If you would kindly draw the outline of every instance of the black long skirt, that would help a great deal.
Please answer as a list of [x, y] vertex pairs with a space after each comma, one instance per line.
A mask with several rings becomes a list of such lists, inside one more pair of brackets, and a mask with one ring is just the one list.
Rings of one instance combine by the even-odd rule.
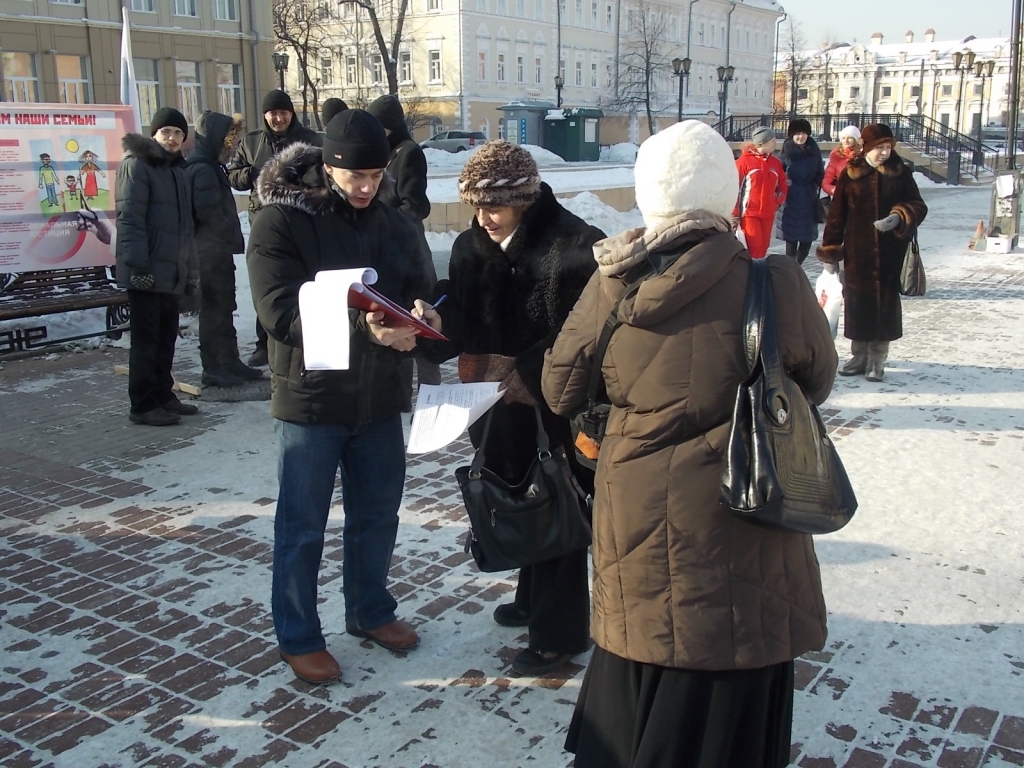
[[597, 647], [587, 670], [564, 748], [576, 754], [575, 768], [781, 768], [789, 764], [795, 666], [791, 661], [759, 669], [710, 672], [670, 668], [630, 661]]

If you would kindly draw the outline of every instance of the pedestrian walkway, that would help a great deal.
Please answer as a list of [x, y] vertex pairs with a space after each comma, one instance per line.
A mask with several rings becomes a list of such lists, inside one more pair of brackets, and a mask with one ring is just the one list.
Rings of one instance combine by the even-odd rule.
[[[343, 666], [343, 683], [322, 689], [297, 681], [278, 659], [268, 610], [276, 457], [269, 406], [266, 402], [200, 402], [201, 414], [164, 429], [128, 425], [125, 379], [112, 366], [126, 363], [126, 349], [108, 348], [3, 363], [0, 372], [0, 757], [3, 766], [121, 767], [134, 766], [444, 767], [573, 765], [562, 745], [588, 656], [580, 656], [565, 672], [536, 680], [516, 676], [509, 664], [526, 639], [522, 630], [497, 626], [490, 614], [515, 589], [511, 575], [480, 574], [462, 547], [467, 526], [452, 471], [470, 457], [465, 441], [445, 453], [411, 458], [391, 578], [401, 617], [417, 625], [423, 645], [409, 654], [394, 654], [344, 633], [341, 591], [341, 498], [332, 513], [320, 584], [328, 646]], [[831, 621], [827, 647], [798, 660], [792, 756], [801, 768], [970, 768], [1024, 765], [1024, 548], [1020, 520], [1024, 447], [1024, 269], [1009, 261], [952, 281], [931, 279], [928, 297], [905, 301], [905, 338], [895, 343], [884, 383], [840, 379], [823, 411], [861, 499], [860, 510], [848, 529], [816, 540]], [[176, 375], [197, 381], [200, 371], [194, 338], [180, 343]]]

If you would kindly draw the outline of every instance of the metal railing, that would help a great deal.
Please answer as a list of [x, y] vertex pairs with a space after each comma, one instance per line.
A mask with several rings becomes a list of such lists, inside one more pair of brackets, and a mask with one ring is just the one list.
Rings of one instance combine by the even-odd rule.
[[946, 164], [947, 168], [971, 175], [976, 179], [984, 172], [994, 173], [1001, 165], [999, 149], [923, 115], [906, 115], [895, 113], [846, 113], [839, 115], [825, 114], [792, 116], [783, 114], [769, 114], [757, 116], [729, 116], [712, 127], [729, 141], [745, 141], [750, 139], [754, 130], [762, 125], [771, 128], [778, 138], [785, 138], [789, 122], [797, 116], [810, 122], [813, 136], [818, 140], [836, 140], [841, 129], [847, 125], [863, 126], [872, 123], [883, 123], [889, 125], [898, 141]]

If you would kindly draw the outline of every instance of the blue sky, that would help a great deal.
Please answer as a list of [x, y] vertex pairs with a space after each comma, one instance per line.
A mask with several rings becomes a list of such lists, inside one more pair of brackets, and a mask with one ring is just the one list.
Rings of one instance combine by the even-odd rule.
[[823, 40], [850, 42], [857, 41], [868, 42], [873, 32], [882, 32], [886, 42], [903, 41], [906, 30], [913, 30], [917, 41], [923, 40], [923, 33], [928, 27], [935, 28], [939, 40], [961, 39], [969, 35], [978, 37], [1005, 36], [1009, 33], [1013, 0], [972, 0], [968, 3], [949, 0], [837, 0], [782, 0], [782, 4], [792, 19], [799, 23], [810, 47], [814, 47]]

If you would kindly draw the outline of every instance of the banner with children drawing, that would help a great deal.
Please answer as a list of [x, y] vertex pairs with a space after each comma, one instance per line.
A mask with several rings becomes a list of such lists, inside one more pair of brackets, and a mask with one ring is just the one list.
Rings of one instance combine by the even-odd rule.
[[0, 103], [0, 273], [114, 264], [115, 219], [113, 181], [122, 154], [121, 137], [135, 130], [132, 107], [110, 105], [20, 104]]

